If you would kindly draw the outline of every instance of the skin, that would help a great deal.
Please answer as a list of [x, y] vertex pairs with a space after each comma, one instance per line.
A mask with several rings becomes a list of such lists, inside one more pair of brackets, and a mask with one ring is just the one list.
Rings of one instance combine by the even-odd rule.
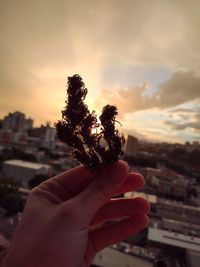
[[[112, 199], [113, 196], [130, 191], [136, 190], [140, 188], [144, 185], [144, 180], [141, 175], [133, 172], [128, 173], [128, 166], [126, 162], [122, 161], [118, 162], [104, 169], [100, 172], [94, 172], [83, 166], [79, 166], [63, 173], [44, 182], [32, 190], [27, 201], [20, 224], [19, 224], [15, 233], [8, 252], [3, 263], [3, 267], [42, 267], [46, 266], [51, 267], [86, 267], [90, 265], [96, 253], [106, 247], [140, 231], [148, 225], [148, 219], [146, 214], [149, 210], [149, 204], [146, 200], [141, 198], [117, 199]], [[118, 219], [114, 224], [103, 224], [105, 221]]]

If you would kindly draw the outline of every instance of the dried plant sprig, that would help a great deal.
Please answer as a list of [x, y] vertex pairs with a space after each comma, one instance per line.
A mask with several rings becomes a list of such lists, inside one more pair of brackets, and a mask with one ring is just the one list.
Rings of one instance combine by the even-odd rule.
[[[101, 124], [97, 123], [97, 119], [95, 111], [90, 112], [87, 106], [84, 102], [84, 100], [87, 94], [87, 90], [80, 76], [76, 74], [72, 77], [68, 77], [67, 99], [65, 102], [66, 104], [65, 108], [62, 112], [62, 119], [55, 124], [57, 131], [57, 136], [60, 141], [67, 145], [67, 146], [72, 152], [72, 156], [85, 165], [92, 168], [101, 168], [102, 166], [110, 164], [118, 160], [118, 156], [122, 154], [122, 146], [124, 143], [124, 138], [115, 128], [115, 118], [118, 113], [115, 106], [108, 105], [104, 107], [101, 116], [99, 117]], [[92, 133], [92, 130], [96, 130], [96, 133]], [[98, 133], [98, 128], [101, 131]]]
[[115, 106], [107, 105], [103, 108], [102, 114], [100, 117], [100, 119], [102, 127], [102, 131], [101, 132], [105, 141], [107, 142], [107, 148], [103, 156], [103, 162], [104, 164], [108, 164], [114, 162], [118, 160], [118, 156], [123, 154], [122, 150], [122, 146], [125, 142], [124, 136], [119, 134], [119, 131], [115, 129], [115, 122], [116, 122], [115, 118], [118, 114], [117, 109]]

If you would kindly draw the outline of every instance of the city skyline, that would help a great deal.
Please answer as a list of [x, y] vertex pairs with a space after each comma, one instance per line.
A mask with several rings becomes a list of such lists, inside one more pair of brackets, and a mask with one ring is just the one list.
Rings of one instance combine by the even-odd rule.
[[80, 74], [88, 90], [86, 102], [91, 110], [95, 109], [99, 115], [102, 108], [107, 103], [117, 105], [119, 112], [119, 119], [127, 133], [134, 135], [139, 138], [156, 141], [177, 142], [193, 141], [200, 140], [200, 62], [200, 35], [199, 31], [200, 23], [199, 17], [200, 5], [198, 1], [183, 1], [179, 2], [169, 1], [155, 1], [151, 2], [143, 1], [86, 1], [83, 6], [80, 1], [71, 2], [62, 0], [58, 3], [52, 0], [39, 2], [22, 0], [18, 3], [1, 2], [0, 7], [1, 12], [0, 21], [0, 54], [1, 58], [0, 69], [0, 117], [3, 118], [7, 113], [19, 110], [34, 118], [36, 127], [50, 120], [52, 124], [61, 118], [61, 111], [65, 105], [66, 87], [67, 77], [76, 73]]
[[[35, 129], [50, 128], [56, 131], [54, 124], [47, 120], [43, 123], [39, 124], [36, 124], [33, 116], [27, 116], [24, 112], [17, 110], [19, 111], [9, 112], [3, 117], [0, 117], [1, 128], [0, 126], [0, 132], [4, 132], [8, 131], [20, 133], [28, 131], [26, 130]], [[128, 139], [128, 137], [132, 138], [136, 140], [148, 142], [157, 143], [182, 144], [192, 144], [198, 145], [200, 142], [197, 140], [187, 140], [184, 142], [168, 142], [155, 140], [145, 139], [141, 138], [143, 137], [134, 136], [134, 134], [131, 134], [126, 131], [122, 131], [122, 128], [120, 133], [125, 134], [125, 138]], [[19, 128], [16, 128], [16, 122], [17, 123], [17, 127]], [[133, 151], [135, 150], [132, 147]]]

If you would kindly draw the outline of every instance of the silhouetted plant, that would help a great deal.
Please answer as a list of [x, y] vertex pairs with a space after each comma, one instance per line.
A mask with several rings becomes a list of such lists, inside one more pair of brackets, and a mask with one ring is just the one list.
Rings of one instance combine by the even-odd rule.
[[66, 144], [68, 148], [72, 151], [72, 156], [85, 165], [92, 168], [100, 168], [105, 165], [113, 163], [118, 160], [119, 155], [122, 155], [122, 145], [125, 143], [124, 136], [115, 129], [115, 119], [118, 113], [116, 106], [106, 105], [103, 109], [101, 116], [99, 117], [101, 124], [97, 123], [97, 117], [95, 111], [90, 112], [87, 106], [84, 102], [87, 92], [85, 85], [80, 76], [76, 74], [72, 77], [68, 77], [67, 98], [65, 108], [62, 112], [62, 119], [55, 124], [57, 131], [57, 136], [60, 141]]

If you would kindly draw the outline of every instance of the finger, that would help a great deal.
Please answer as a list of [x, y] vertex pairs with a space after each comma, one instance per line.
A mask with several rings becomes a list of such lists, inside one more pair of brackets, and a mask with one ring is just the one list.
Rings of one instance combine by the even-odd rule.
[[138, 198], [126, 199], [115, 199], [111, 200], [96, 213], [90, 225], [94, 225], [100, 223], [110, 220], [111, 220], [119, 218], [134, 216], [132, 215], [139, 213], [144, 213], [142, 214], [149, 212], [150, 208], [150, 205], [148, 201], [143, 198], [137, 197]]
[[84, 203], [85, 211], [84, 213], [86, 218], [90, 221], [91, 221], [91, 219], [98, 210], [100, 208], [107, 203], [114, 193], [112, 192], [116, 192], [125, 179], [127, 175], [128, 169], [127, 163], [125, 163], [125, 162], [121, 160], [117, 162], [103, 169], [103, 170], [89, 185], [86, 189], [81, 192], [77, 198], [78, 203]]
[[[64, 172], [54, 177], [49, 179], [41, 184], [40, 183], [40, 188], [43, 189], [50, 191], [50, 192], [59, 197], [61, 201], [64, 201], [78, 194], [85, 189], [90, 182], [97, 176], [99, 172], [94, 170], [90, 170], [90, 169], [82, 165], [79, 166], [74, 168], [70, 170]], [[134, 191], [144, 186], [144, 180], [143, 176], [137, 173], [133, 173], [128, 173], [126, 178], [123, 184], [122, 185], [113, 195], [118, 195], [126, 192], [133, 191]]]
[[54, 177], [49, 179], [41, 184], [40, 184], [39, 188], [47, 190], [59, 197], [62, 200], [66, 200], [74, 196], [80, 192], [97, 176], [98, 172], [90, 169], [82, 165], [79, 166], [64, 172]]
[[95, 230], [91, 230], [89, 233], [88, 246], [87, 250], [89, 255], [86, 255], [87, 260], [90, 261], [94, 256], [97, 252], [110, 245], [118, 242], [129, 237], [131, 235], [133, 235], [137, 233], [143, 229], [147, 226], [149, 221], [147, 216], [144, 214], [138, 214], [138, 215], [130, 217], [119, 222], [112, 224], [104, 226], [102, 228]]
[[143, 187], [144, 185], [144, 178], [141, 174], [132, 172], [130, 173], [128, 173], [126, 178], [123, 183], [114, 193], [114, 195], [119, 195], [128, 192], [135, 191]]
[[91, 169], [83, 165], [80, 165], [76, 167], [69, 170], [58, 175], [53, 178], [51, 178], [57, 182], [59, 182], [63, 184], [61, 185], [66, 185], [71, 188], [80, 184], [83, 184], [82, 181], [85, 181], [85, 185], [86, 184], [92, 180], [98, 173], [98, 171]]

